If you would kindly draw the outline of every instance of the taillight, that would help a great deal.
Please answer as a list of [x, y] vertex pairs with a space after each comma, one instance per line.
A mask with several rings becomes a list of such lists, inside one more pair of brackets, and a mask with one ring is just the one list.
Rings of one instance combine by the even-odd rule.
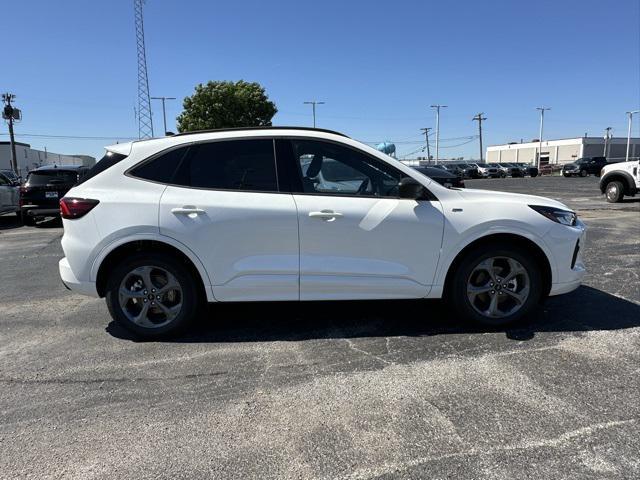
[[61, 216], [65, 219], [77, 219], [82, 217], [94, 208], [100, 201], [93, 199], [71, 198], [64, 197], [59, 201]]

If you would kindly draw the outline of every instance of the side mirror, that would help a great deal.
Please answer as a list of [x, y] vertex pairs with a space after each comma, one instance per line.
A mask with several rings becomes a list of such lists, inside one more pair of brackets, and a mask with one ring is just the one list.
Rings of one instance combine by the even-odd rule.
[[416, 180], [410, 177], [405, 177], [400, 181], [399, 186], [399, 197], [406, 199], [413, 199], [417, 200], [426, 198], [426, 194], [424, 186]]

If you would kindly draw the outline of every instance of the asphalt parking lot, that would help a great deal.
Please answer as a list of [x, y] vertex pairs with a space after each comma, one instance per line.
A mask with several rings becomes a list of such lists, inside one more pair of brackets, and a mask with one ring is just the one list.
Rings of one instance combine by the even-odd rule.
[[59, 282], [57, 269], [62, 231], [58, 222], [48, 221], [38, 227], [18, 227], [11, 216], [0, 217], [0, 478], [348, 478], [469, 478], [480, 479], [569, 478], [640, 478], [640, 198], [611, 206], [599, 194], [596, 177], [470, 180], [466, 186], [535, 194], [557, 198], [577, 210], [589, 228], [585, 259], [589, 272], [584, 286], [570, 294], [548, 300], [529, 324], [515, 329], [486, 332], [461, 324], [437, 301], [290, 303], [215, 306], [192, 333], [170, 342], [137, 342], [110, 321], [104, 302], [67, 292]]

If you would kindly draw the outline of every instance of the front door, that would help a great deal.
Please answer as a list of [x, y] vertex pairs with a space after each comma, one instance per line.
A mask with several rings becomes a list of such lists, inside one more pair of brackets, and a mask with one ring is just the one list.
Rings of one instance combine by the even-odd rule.
[[444, 221], [439, 201], [418, 201], [398, 198], [398, 182], [406, 175], [381, 160], [348, 146], [319, 140], [292, 139], [292, 149], [300, 180], [297, 192], [294, 197], [298, 211], [300, 238], [300, 300], [392, 298], [420, 298], [426, 296], [432, 283], [440, 253]]
[[167, 186], [160, 203], [160, 229], [162, 234], [176, 239], [189, 247], [203, 262], [212, 284], [213, 295], [220, 301], [299, 300], [299, 275], [298, 224], [295, 204], [290, 193], [279, 193], [276, 172], [273, 139], [256, 139], [215, 141], [196, 145], [190, 148], [171, 183], [178, 185]]

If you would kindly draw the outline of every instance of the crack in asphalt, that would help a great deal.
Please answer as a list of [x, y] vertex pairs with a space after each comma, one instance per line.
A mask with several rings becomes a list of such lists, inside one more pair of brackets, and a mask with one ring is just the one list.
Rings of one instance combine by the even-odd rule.
[[545, 448], [557, 448], [567, 444], [575, 439], [592, 435], [598, 431], [634, 423], [638, 420], [634, 418], [622, 420], [597, 423], [566, 432], [556, 437], [546, 439], [517, 442], [513, 444], [484, 449], [472, 448], [463, 451], [423, 457], [404, 462], [394, 463], [385, 463], [377, 467], [361, 469], [338, 478], [345, 480], [366, 480], [389, 474], [402, 472], [431, 462], [453, 458], [462, 458], [476, 456], [488, 456], [506, 452]]

